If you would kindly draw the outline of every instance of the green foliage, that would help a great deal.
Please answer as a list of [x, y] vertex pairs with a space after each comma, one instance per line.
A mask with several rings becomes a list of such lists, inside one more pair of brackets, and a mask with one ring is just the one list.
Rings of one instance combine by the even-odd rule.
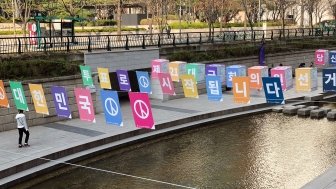
[[[0, 35], [14, 35], [14, 31], [12, 30], [0, 30]], [[16, 30], [16, 34], [23, 34], [23, 31], [21, 30]]]
[[79, 65], [83, 63], [79, 61], [68, 61], [64, 55], [58, 54], [56, 55], [49, 55], [29, 57], [22, 55], [18, 58], [11, 58], [5, 59], [0, 61], [1, 65], [0, 70], [0, 77], [4, 79], [26, 79], [41, 78], [62, 76], [80, 74]]
[[[105, 27], [107, 28], [102, 28], [86, 29], [75, 29], [76, 34], [77, 33], [81, 33], [96, 32], [116, 32], [117, 30], [117, 28], [115, 27]], [[140, 28], [123, 28], [120, 30], [125, 31], [135, 31], [144, 30], [146, 29]]]
[[99, 20], [95, 21], [89, 21], [77, 22], [76, 21], [75, 26], [91, 26], [89, 27], [96, 26], [113, 26], [117, 24], [117, 21], [113, 20]]

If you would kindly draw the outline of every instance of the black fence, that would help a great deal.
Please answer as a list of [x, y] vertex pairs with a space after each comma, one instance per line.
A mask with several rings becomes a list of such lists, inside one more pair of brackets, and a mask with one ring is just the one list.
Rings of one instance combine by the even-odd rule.
[[33, 52], [75, 51], [82, 50], [90, 52], [94, 50], [105, 50], [110, 51], [114, 49], [122, 49], [139, 48], [173, 46], [208, 43], [229, 43], [243, 41], [280, 40], [285, 39], [308, 38], [312, 38], [324, 36], [332, 36], [336, 35], [336, 30], [331, 30], [325, 31], [316, 29], [300, 28], [295, 29], [287, 29], [283, 30], [279, 29], [269, 30], [256, 30], [252, 32], [247, 30], [215, 32], [211, 35], [207, 32], [172, 33], [169, 35], [165, 33], [161, 34], [136, 34], [114, 35], [103, 35], [77, 36], [73, 37], [69, 36], [49, 37], [37, 37], [33, 38], [29, 37], [20, 37], [0, 38], [0, 54], [26, 53]]

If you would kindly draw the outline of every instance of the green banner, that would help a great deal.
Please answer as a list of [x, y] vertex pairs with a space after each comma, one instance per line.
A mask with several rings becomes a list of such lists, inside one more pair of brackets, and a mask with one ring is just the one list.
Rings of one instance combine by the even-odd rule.
[[80, 68], [82, 77], [83, 85], [86, 86], [92, 86], [94, 85], [93, 82], [91, 70], [92, 69], [88, 66], [84, 66], [80, 65]]
[[19, 82], [9, 81], [10, 86], [12, 93], [13, 98], [17, 109], [20, 110], [28, 111], [28, 106], [24, 92], [21, 82]]

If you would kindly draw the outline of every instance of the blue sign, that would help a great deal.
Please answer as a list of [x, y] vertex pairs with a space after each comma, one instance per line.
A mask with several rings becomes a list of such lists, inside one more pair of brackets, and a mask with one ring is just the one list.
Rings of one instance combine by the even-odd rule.
[[280, 79], [279, 77], [262, 77], [263, 86], [267, 103], [282, 104], [284, 104], [284, 98], [282, 89]]
[[214, 101], [223, 101], [222, 91], [221, 80], [220, 76], [208, 76], [210, 75], [206, 76], [206, 87], [207, 91], [208, 99]]
[[140, 91], [141, 92], [147, 93], [150, 94], [152, 93], [151, 87], [151, 83], [150, 81], [148, 72], [142, 71], [136, 71], [137, 78]]
[[329, 51], [329, 64], [334, 65], [336, 65], [336, 51]]
[[226, 77], [227, 87], [232, 88], [232, 79], [233, 77], [246, 76], [246, 67], [242, 65], [234, 65], [226, 67]]
[[324, 92], [329, 91], [336, 91], [336, 67], [330, 67], [332, 68], [327, 68], [323, 69], [323, 75], [322, 73], [323, 81], [323, 90]]
[[106, 123], [121, 126], [123, 126], [122, 115], [122, 114], [119, 101], [117, 92], [116, 91], [102, 90], [101, 90], [102, 108], [103, 106], [105, 117]]

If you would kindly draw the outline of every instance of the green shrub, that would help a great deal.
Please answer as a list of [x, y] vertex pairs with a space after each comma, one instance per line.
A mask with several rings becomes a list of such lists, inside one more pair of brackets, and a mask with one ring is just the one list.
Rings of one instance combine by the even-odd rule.
[[179, 20], [179, 17], [176, 15], [168, 15], [167, 18], [167, 20]]
[[195, 29], [206, 28], [208, 27], [207, 23], [201, 22], [192, 22], [190, 23], [183, 21], [182, 20], [181, 24], [178, 22], [173, 22], [168, 25], [170, 25], [172, 29], [179, 29], [181, 25], [181, 29]]

